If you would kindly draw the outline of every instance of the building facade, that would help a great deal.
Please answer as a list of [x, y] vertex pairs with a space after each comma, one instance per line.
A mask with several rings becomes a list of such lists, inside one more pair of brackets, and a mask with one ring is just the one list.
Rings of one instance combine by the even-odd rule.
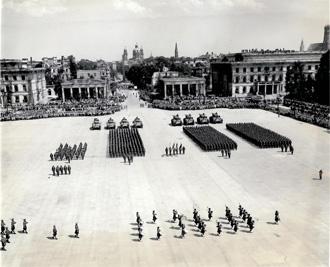
[[60, 75], [61, 80], [66, 81], [70, 79], [71, 77], [71, 75], [69, 63], [69, 59], [66, 57], [62, 56], [61, 58], [53, 57], [49, 57], [51, 58], [46, 57], [42, 58], [43, 65], [45, 68], [46, 69], [50, 69], [50, 75], [52, 78], [56, 75]]
[[228, 61], [224, 62], [220, 61], [215, 61], [211, 62], [211, 72], [212, 94], [219, 96], [245, 97], [249, 94], [255, 94], [263, 96], [267, 99], [274, 99], [280, 96], [286, 95], [286, 72], [295, 62], [299, 62], [303, 64], [305, 77], [309, 76], [314, 79], [319, 66], [321, 57], [323, 53], [319, 51], [313, 52], [271, 51], [267, 52], [245, 52], [241, 53], [242, 57], [240, 61], [235, 61], [236, 54], [225, 55]]
[[1, 62], [1, 105], [3, 106], [9, 104], [36, 104], [48, 97], [48, 92], [46, 87], [45, 72], [45, 68], [43, 68], [41, 62], [33, 62], [32, 59], [16, 60], [2, 59]]

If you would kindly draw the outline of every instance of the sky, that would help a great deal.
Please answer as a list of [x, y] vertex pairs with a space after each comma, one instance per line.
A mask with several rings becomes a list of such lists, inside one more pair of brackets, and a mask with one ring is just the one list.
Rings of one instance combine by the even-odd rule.
[[77, 59], [86, 58], [93, 60], [102, 59], [109, 61], [120, 60], [124, 48], [128, 48], [128, 55], [132, 58], [132, 50], [136, 43], [144, 49], [145, 57], [154, 56], [174, 56], [175, 42], [178, 44], [179, 56], [198, 56], [207, 52], [221, 53], [238, 52], [244, 49], [260, 48], [269, 49], [281, 48], [298, 50], [303, 38], [306, 48], [311, 43], [322, 42], [324, 26], [329, 23], [329, 0], [323, 0], [92, 0], [0, 0], [1, 8], [1, 58], [17, 58], [32, 57], [37, 60], [45, 57], [74, 55]]

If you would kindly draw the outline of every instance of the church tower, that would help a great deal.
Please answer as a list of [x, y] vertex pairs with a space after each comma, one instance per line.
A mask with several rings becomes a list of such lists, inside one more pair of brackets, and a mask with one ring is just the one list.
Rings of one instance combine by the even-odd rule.
[[300, 45], [300, 50], [298, 51], [302, 52], [305, 51], [304, 47], [304, 43], [303, 38]]
[[178, 50], [177, 43], [175, 43], [175, 58], [178, 58]]

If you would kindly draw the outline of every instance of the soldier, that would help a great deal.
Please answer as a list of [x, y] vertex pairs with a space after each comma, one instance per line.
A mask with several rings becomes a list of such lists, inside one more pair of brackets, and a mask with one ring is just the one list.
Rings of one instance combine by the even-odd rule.
[[52, 168], [53, 176], [55, 176], [55, 166], [53, 164]]
[[157, 239], [159, 240], [161, 236], [161, 231], [159, 225], [157, 228]]
[[323, 172], [321, 168], [319, 171], [319, 179], [322, 180], [322, 178]]
[[124, 163], [126, 163], [126, 156], [127, 155], [123, 154]]
[[280, 145], [281, 149], [281, 152], [283, 152], [284, 148], [283, 144]]
[[235, 221], [234, 228], [235, 233], [236, 233], [238, 229], [238, 225], [237, 221]]
[[183, 145], [182, 150], [183, 154], [185, 154], [185, 147]]
[[70, 176], [71, 172], [71, 166], [69, 164], [67, 168], [68, 169], [68, 173]]
[[205, 225], [204, 223], [201, 228], [201, 234], [203, 237], [206, 231], [205, 226]]
[[227, 155], [228, 153], [228, 158], [232, 157], [231, 156], [231, 151], [228, 149]]
[[169, 154], [171, 157], [172, 153], [172, 150], [170, 146], [168, 150], [169, 150]]
[[280, 221], [279, 214], [279, 213], [276, 209], [275, 214], [275, 220], [276, 224]]
[[152, 215], [153, 213], [153, 222], [155, 223], [157, 219], [156, 215], [157, 215], [153, 209]]
[[133, 164], [133, 155], [132, 154], [130, 155], [131, 161]]
[[284, 145], [285, 152], [287, 152], [288, 147], [286, 143]]
[[27, 223], [26, 219], [23, 219], [23, 233], [27, 233], [25, 234], [29, 233], [27, 231], [27, 225], [28, 221]]
[[254, 227], [254, 221], [253, 219], [249, 225], [250, 232], [252, 232], [252, 231]]
[[178, 215], [178, 226], [181, 227], [182, 227], [182, 219], [183, 215]]
[[182, 147], [183, 147], [181, 143], [179, 147], [179, 152], [181, 155]]
[[131, 162], [130, 155], [127, 155], [127, 159], [130, 166]]
[[79, 228], [77, 222], [75, 225], [75, 237], [78, 238], [79, 238]]
[[52, 153], [50, 153], [50, 158], [52, 162], [54, 159], [54, 157]]
[[53, 227], [53, 239], [56, 239], [57, 241], [57, 230], [55, 224]]
[[197, 212], [196, 208], [194, 208], [193, 215], [193, 219], [196, 220], [196, 216], [198, 215], [198, 210]]
[[67, 166], [65, 164], [63, 168], [65, 175], [67, 174]]
[[242, 218], [245, 223], [246, 217], [246, 212], [243, 208], [243, 217]]
[[85, 152], [84, 150], [81, 154], [82, 160], [84, 160]]
[[5, 228], [5, 224], [3, 220], [1, 220], [1, 234], [4, 234]]
[[224, 156], [224, 151], [225, 150], [221, 149], [221, 154], [223, 158]]
[[69, 154], [68, 158], [68, 162], [70, 165], [71, 156]]
[[293, 146], [292, 147], [291, 143], [289, 147], [291, 154], [293, 154], [294, 150]]
[[239, 217], [243, 216], [242, 215], [242, 206], [240, 204], [238, 210], [239, 208]]
[[2, 246], [1, 250], [7, 251], [6, 250], [5, 248], [7, 241], [4, 235], [2, 233], [1, 236], [1, 242]]
[[177, 216], [177, 212], [174, 208], [173, 210], [173, 222], [176, 222]]
[[141, 220], [139, 213], [140, 212], [136, 212], [136, 220], [137, 224], [139, 224]]
[[16, 234], [15, 231], [15, 226], [16, 222], [13, 217], [11, 220], [11, 234]]
[[9, 243], [10, 243], [9, 238], [10, 240], [10, 232], [7, 226], [5, 229], [6, 242]]
[[167, 146], [165, 149], [166, 156], [168, 156], [168, 151], [169, 153]]
[[141, 241], [143, 237], [142, 230], [140, 233], [139, 231], [138, 238], [139, 236], [139, 241]]
[[58, 177], [59, 175], [59, 171], [60, 173], [59, 166], [56, 166], [56, 173]]
[[209, 221], [210, 221], [213, 215], [213, 210], [212, 212], [211, 208], [208, 208], [208, 217]]
[[186, 233], [185, 229], [183, 226], [181, 229], [181, 238], [185, 238], [184, 237]]
[[218, 220], [217, 225], [217, 234], [220, 235], [222, 231], [221, 227], [222, 229], [222, 225], [221, 224]]
[[227, 150], [225, 148], [224, 152], [226, 158], [227, 156]]
[[64, 166], [60, 165], [59, 170], [60, 170], [60, 174], [63, 175], [63, 167]]

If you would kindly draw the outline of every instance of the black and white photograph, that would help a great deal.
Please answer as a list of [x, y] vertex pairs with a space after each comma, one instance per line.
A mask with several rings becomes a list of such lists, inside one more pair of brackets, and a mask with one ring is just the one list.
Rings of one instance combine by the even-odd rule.
[[329, 267], [330, 184], [330, 69], [330, 39], [329, 0], [94, 0], [0, 0], [1, 53], [0, 58], [0, 209], [1, 231], [0, 267], [91, 267], [95, 266], [150, 267], [159, 266], [220, 267]]

